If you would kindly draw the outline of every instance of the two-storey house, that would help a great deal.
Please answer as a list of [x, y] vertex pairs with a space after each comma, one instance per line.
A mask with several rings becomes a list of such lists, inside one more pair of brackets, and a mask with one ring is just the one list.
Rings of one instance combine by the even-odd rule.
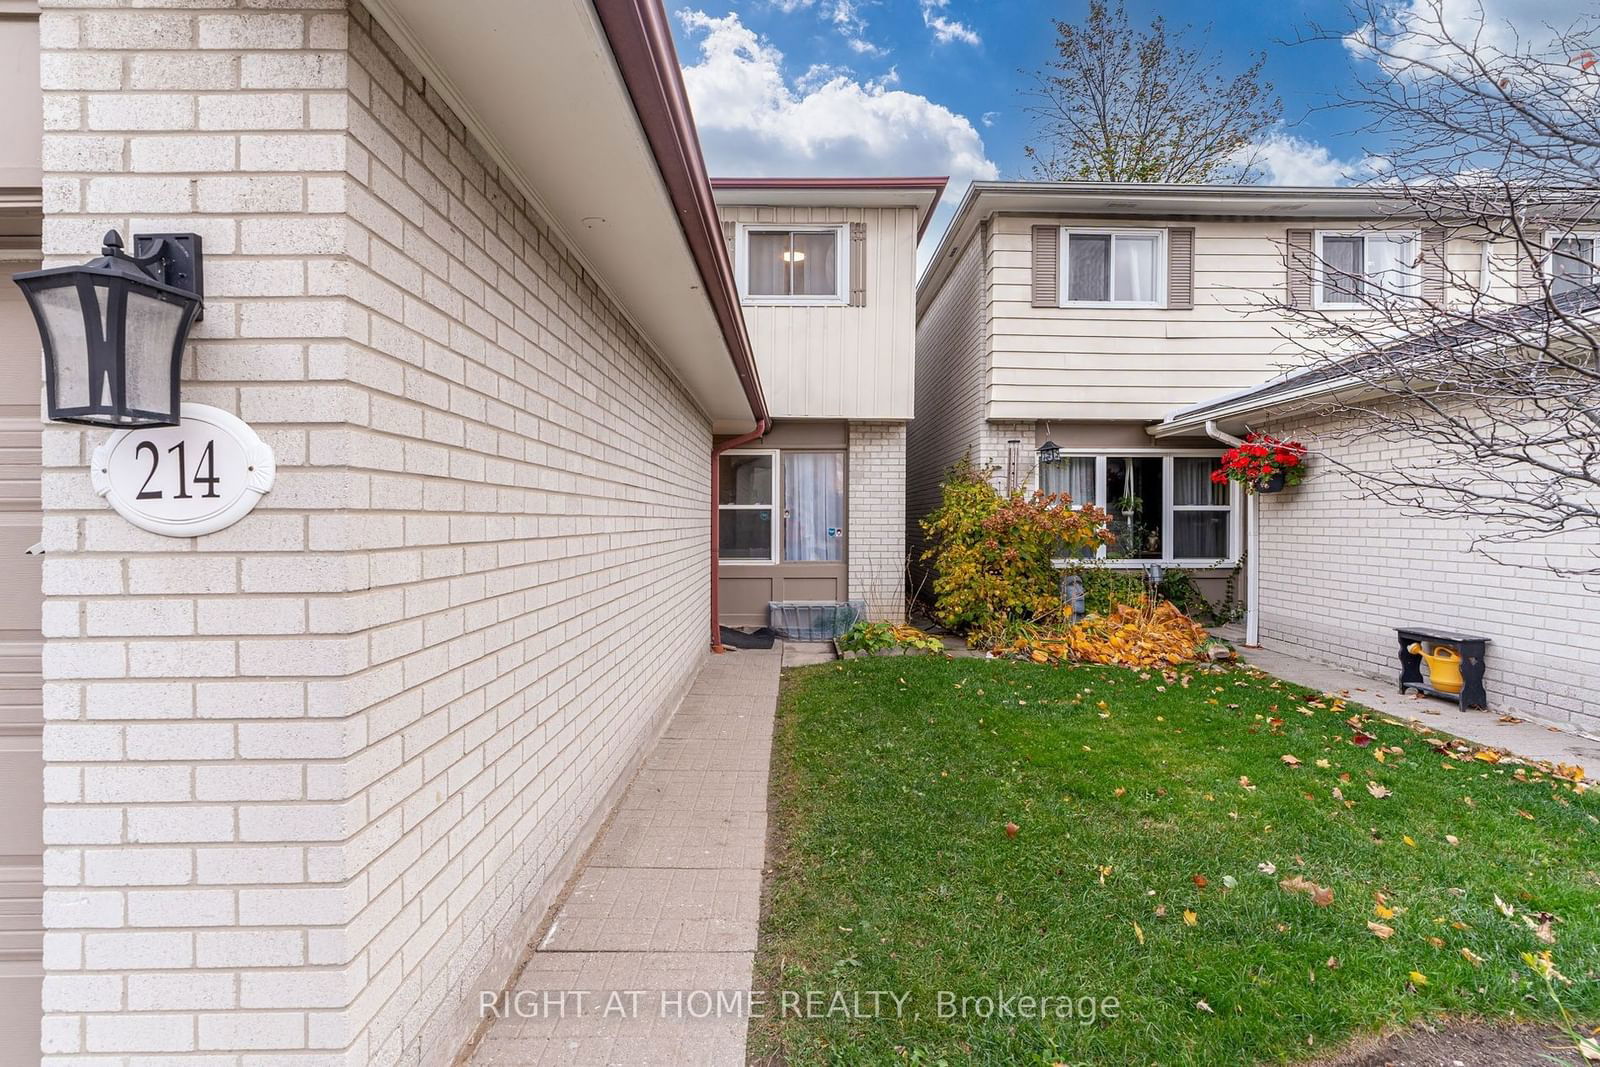
[[[1416, 296], [1417, 330], [1429, 329], [1426, 309], [1482, 297], [1486, 306], [1507, 307], [1570, 287], [1571, 279], [1550, 280], [1551, 249], [1592, 236], [1541, 224], [1528, 243], [1490, 238], [1469, 220], [1447, 227], [1430, 222], [1383, 189], [992, 182], [973, 184], [919, 284], [916, 413], [908, 441], [908, 537], [914, 561], [921, 546], [919, 520], [937, 504], [941, 477], [964, 455], [990, 467], [1001, 484], [1060, 492], [1108, 510], [1118, 543], [1101, 553], [1108, 568], [1187, 568], [1212, 600], [1232, 593], [1246, 604], [1246, 641], [1301, 653], [1394, 681], [1397, 627], [1421, 624], [1493, 637], [1488, 680], [1492, 700], [1556, 721], [1585, 722], [1582, 697], [1600, 641], [1580, 585], [1538, 557], [1578, 551], [1570, 539], [1521, 553], [1520, 568], [1475, 553], [1473, 524], [1382, 505], [1360, 490], [1358, 470], [1416, 458], [1417, 443], [1362, 441], [1355, 419], [1324, 411], [1345, 378], [1326, 369], [1347, 351], [1399, 336], [1362, 295], [1382, 289], [1402, 305]], [[1289, 492], [1267, 496], [1210, 481], [1223, 450], [1252, 429], [1298, 437], [1312, 447], [1311, 478]], [[1372, 330], [1324, 328], [1367, 321]]]
[[773, 419], [762, 435], [733, 443], [720, 454], [718, 475], [719, 569], [717, 584], [719, 618], [729, 626], [765, 626], [771, 603], [862, 601], [870, 618], [896, 620], [904, 617], [906, 433], [913, 411], [916, 247], [945, 185], [945, 178], [726, 178], [712, 182], [755, 358]]

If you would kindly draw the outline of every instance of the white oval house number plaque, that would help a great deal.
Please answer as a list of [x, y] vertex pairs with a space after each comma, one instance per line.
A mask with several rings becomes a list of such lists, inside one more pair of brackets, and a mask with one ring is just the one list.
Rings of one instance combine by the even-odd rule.
[[94, 491], [106, 498], [111, 507], [134, 525], [151, 532], [174, 537], [200, 536], [226, 528], [244, 517], [271, 488], [276, 474], [273, 451], [247, 424], [229, 412], [204, 404], [182, 403], [180, 425], [116, 431], [95, 451], [90, 468]]

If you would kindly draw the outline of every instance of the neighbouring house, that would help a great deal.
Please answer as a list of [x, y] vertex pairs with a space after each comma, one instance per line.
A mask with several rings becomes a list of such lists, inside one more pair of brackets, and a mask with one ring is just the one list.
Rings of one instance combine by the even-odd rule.
[[[1119, 544], [1101, 554], [1107, 568], [1186, 568], [1213, 601], [1234, 595], [1246, 605], [1247, 640], [1302, 653], [1394, 682], [1397, 660], [1395, 626], [1422, 625], [1492, 637], [1487, 684], [1494, 707], [1593, 728], [1600, 720], [1585, 710], [1585, 694], [1594, 691], [1600, 627], [1580, 581], [1498, 564], [1470, 551], [1471, 526], [1376, 504], [1330, 468], [1282, 495], [1251, 494], [1209, 480], [1223, 450], [1249, 429], [1301, 438], [1315, 450], [1338, 436], [1337, 415], [1317, 414], [1336, 390], [1314, 369], [1339, 354], [1300, 310], [1358, 316], [1363, 276], [1451, 302], [1485, 290], [1508, 304], [1531, 292], [1529, 257], [1464, 225], [1446, 230], [1419, 221], [1382, 189], [1338, 189], [979, 182], [972, 185], [919, 285], [916, 413], [908, 439], [908, 540], [914, 559], [922, 544], [918, 521], [936, 505], [942, 474], [966, 454], [991, 467], [1001, 485], [1061, 492], [1109, 511]], [[1339, 459], [1354, 468], [1393, 461], [1397, 445], [1369, 441], [1364, 451], [1340, 445]], [[1037, 449], [1059, 447], [1059, 458], [1041, 462]]]
[[[550, 0], [465, 7], [423, 0], [246, 3], [2, 0], [0, 245], [13, 270], [82, 263], [106, 234], [196, 232], [204, 239], [205, 314], [184, 354], [182, 395], [245, 419], [276, 452], [277, 482], [242, 522], [200, 537], [167, 537], [133, 527], [95, 494], [87, 464], [104, 431], [41, 421], [40, 337], [11, 284], [0, 288], [4, 623], [0, 687], [0, 1061], [58, 1063], [440, 1064], [450, 1062], [477, 1021], [478, 990], [496, 988], [712, 646], [715, 443], [766, 425], [770, 418], [662, 7], [658, 0]], [[892, 471], [908, 406], [887, 382], [869, 406], [803, 401], [780, 414], [839, 420], [816, 432], [884, 481], [872, 497], [900, 518]], [[866, 315], [902, 300], [905, 336], [882, 373], [910, 383], [910, 239], [918, 211], [866, 195], [856, 214], [885, 249], [865, 277]]]
[[945, 185], [945, 178], [730, 178], [712, 182], [758, 368], [773, 421], [761, 436], [722, 443], [719, 476], [719, 616], [729, 626], [765, 626], [769, 621], [769, 603], [862, 601], [870, 619], [900, 621], [904, 618], [906, 432], [913, 413], [916, 248]]

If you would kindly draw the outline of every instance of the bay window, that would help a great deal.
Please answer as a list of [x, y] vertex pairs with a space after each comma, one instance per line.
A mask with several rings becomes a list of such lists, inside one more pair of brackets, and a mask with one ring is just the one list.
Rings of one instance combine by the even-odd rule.
[[1060, 291], [1062, 305], [1150, 307], [1164, 303], [1165, 269], [1164, 232], [1159, 230], [1086, 230], [1062, 228], [1060, 248]]
[[1318, 231], [1315, 290], [1317, 307], [1333, 309], [1381, 304], [1398, 296], [1420, 296], [1421, 279], [1418, 261], [1420, 235], [1415, 232], [1390, 232], [1341, 233]]
[[1221, 467], [1217, 453], [1193, 451], [1164, 452], [1145, 450], [1121, 454], [1064, 453], [1057, 461], [1040, 464], [1040, 487], [1047, 492], [1069, 494], [1075, 507], [1094, 504], [1107, 512], [1116, 542], [1097, 554], [1113, 566], [1130, 566], [1154, 563], [1199, 567], [1232, 565], [1238, 560], [1240, 497], [1235, 483], [1215, 484], [1210, 476]]

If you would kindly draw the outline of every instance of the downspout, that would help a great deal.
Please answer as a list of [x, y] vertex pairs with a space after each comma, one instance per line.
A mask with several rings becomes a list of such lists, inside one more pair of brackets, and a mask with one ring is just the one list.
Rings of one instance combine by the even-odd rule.
[[770, 430], [770, 418], [762, 413], [752, 431], [713, 445], [711, 456], [710, 489], [711, 517], [710, 540], [710, 629], [711, 649], [714, 654], [726, 651], [720, 640], [719, 584], [720, 490], [720, 456], [726, 451], [749, 443], [765, 435]]
[[[1259, 581], [1260, 547], [1259, 498], [1257, 493], [1246, 493], [1246, 522], [1247, 528], [1245, 645], [1252, 648], [1259, 647]], [[1234, 447], [1242, 443], [1239, 438], [1221, 431], [1214, 420], [1207, 419], [1203, 428], [1210, 438]]]

